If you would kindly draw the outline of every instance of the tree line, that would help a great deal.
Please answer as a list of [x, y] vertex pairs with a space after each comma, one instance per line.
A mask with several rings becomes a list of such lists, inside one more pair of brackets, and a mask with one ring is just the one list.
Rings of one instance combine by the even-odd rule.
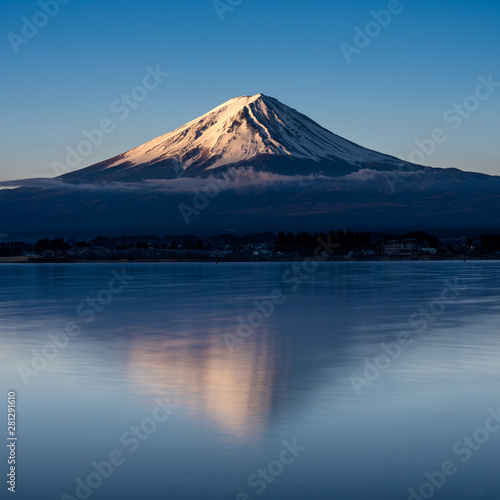
[[370, 247], [371, 243], [371, 239], [370, 232], [357, 231], [337, 229], [326, 232], [318, 232], [311, 234], [307, 232], [292, 233], [292, 232], [279, 231], [276, 242], [276, 251], [293, 252], [297, 252], [301, 254], [307, 254], [314, 250], [318, 244], [318, 240], [329, 241], [340, 245], [339, 250], [340, 248], [343, 254], [346, 250], [353, 250]]

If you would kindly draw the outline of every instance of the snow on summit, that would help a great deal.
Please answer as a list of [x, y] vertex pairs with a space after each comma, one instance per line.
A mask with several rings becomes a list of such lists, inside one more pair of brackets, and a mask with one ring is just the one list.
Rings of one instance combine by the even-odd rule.
[[342, 138], [325, 129], [306, 116], [271, 97], [261, 94], [251, 96], [235, 97], [175, 130], [117, 156], [83, 169], [60, 176], [64, 182], [83, 183], [137, 182], [158, 179], [174, 179], [180, 177], [206, 177], [217, 169], [248, 167], [284, 175], [327, 173], [335, 177], [352, 173], [360, 169], [397, 169], [398, 159], [369, 150]]
[[207, 170], [252, 159], [260, 155], [280, 155], [318, 161], [326, 158], [337, 157], [356, 165], [360, 161], [380, 161], [383, 155], [358, 146], [326, 130], [305, 116], [275, 99], [261, 94], [250, 96], [235, 97], [200, 117], [165, 135], [159, 137], [121, 155], [117, 161], [107, 165], [108, 169], [127, 163], [126, 168], [132, 168], [137, 165], [149, 164], [168, 159], [176, 159], [186, 171], [193, 164], [204, 163]]

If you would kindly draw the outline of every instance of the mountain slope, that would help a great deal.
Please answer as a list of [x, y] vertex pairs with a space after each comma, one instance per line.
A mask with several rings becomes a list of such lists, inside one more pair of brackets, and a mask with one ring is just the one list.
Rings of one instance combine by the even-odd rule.
[[240, 233], [284, 230], [295, 231], [302, 230], [313, 231], [333, 227], [388, 232], [426, 229], [430, 232], [464, 234], [500, 231], [500, 177], [458, 170], [418, 166], [363, 148], [328, 131], [302, 114], [272, 98], [259, 94], [255, 96], [234, 98], [174, 131], [116, 157], [55, 179], [37, 179], [0, 183], [0, 233], [9, 234], [9, 238], [30, 239], [47, 236], [71, 235], [76, 238], [125, 234]]
[[273, 98], [261, 94], [234, 98], [179, 128], [116, 157], [61, 177], [66, 182], [134, 182], [147, 179], [168, 179], [180, 177], [206, 176], [229, 166], [252, 166], [272, 172], [292, 175], [322, 172], [336, 176], [346, 174], [368, 166], [391, 170], [403, 163], [395, 158], [369, 150], [333, 134], [304, 115]]

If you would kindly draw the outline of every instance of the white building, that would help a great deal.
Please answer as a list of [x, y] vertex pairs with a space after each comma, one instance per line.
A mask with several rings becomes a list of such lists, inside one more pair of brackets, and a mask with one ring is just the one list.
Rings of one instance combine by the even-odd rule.
[[384, 249], [383, 251], [384, 255], [409, 255], [416, 254], [420, 253], [420, 249], [421, 247], [417, 239], [404, 239], [401, 241], [392, 240], [384, 244]]
[[422, 247], [421, 249], [421, 253], [432, 255], [436, 255], [437, 254], [437, 250], [436, 248], [426, 247]]

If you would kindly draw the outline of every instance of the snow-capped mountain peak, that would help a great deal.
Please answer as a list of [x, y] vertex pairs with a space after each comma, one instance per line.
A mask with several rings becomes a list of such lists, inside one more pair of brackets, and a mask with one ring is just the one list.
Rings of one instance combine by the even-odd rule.
[[[92, 177], [104, 180], [118, 180], [172, 177], [172, 167], [176, 169], [176, 176], [194, 176], [211, 172], [220, 167], [250, 165], [258, 160], [261, 164], [270, 159], [299, 161], [340, 163], [351, 166], [353, 171], [369, 163], [383, 163], [394, 159], [359, 146], [330, 132], [304, 115], [273, 98], [260, 93], [252, 96], [235, 97], [196, 119], [167, 134], [157, 138], [116, 157], [63, 177], [64, 181], [79, 181], [79, 172], [87, 180]], [[309, 168], [313, 174], [315, 167], [312, 163]]]

